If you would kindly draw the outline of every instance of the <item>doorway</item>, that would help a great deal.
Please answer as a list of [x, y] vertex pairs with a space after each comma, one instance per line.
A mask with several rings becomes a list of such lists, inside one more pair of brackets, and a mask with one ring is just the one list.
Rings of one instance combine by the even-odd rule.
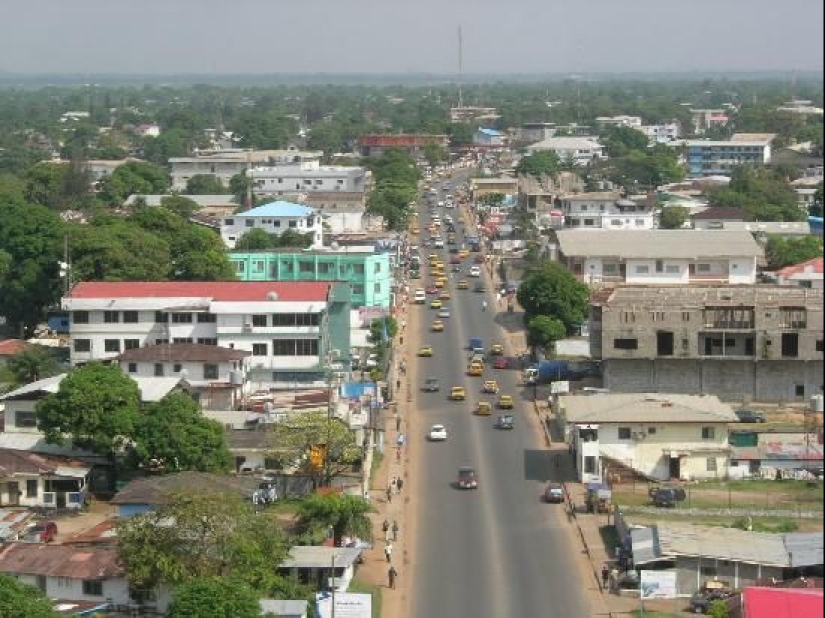
[[669, 462], [669, 474], [671, 480], [676, 480], [680, 479], [681, 463], [681, 458], [676, 456], [671, 455]]
[[20, 492], [19, 483], [14, 481], [7, 482], [8, 504], [10, 506], [20, 506]]

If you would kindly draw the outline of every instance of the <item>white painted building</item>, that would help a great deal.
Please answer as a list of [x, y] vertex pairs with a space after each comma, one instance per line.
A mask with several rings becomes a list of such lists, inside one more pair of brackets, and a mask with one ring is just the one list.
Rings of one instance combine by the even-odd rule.
[[673, 122], [651, 125], [643, 125], [637, 128], [644, 133], [652, 143], [668, 143], [677, 140], [681, 135], [681, 124], [673, 120]]
[[303, 162], [270, 166], [257, 166], [247, 170], [247, 176], [252, 179], [255, 193], [260, 196], [282, 196], [287, 194], [316, 192], [337, 192], [364, 193], [368, 188], [371, 172], [362, 167], [321, 165], [315, 160]]
[[553, 151], [562, 161], [573, 160], [576, 165], [585, 166], [597, 160], [606, 158], [603, 145], [597, 142], [596, 138], [576, 137], [552, 137], [531, 145], [526, 148], [529, 154], [541, 151]]
[[652, 285], [681, 285], [697, 283], [755, 284], [757, 275], [757, 261], [764, 253], [749, 231], [703, 231], [686, 229], [674, 230], [598, 230], [586, 234], [574, 229], [556, 231], [557, 257], [576, 277], [587, 283], [594, 284], [609, 282], [616, 283]]
[[230, 249], [234, 249], [237, 242], [243, 235], [253, 229], [261, 229], [270, 234], [279, 235], [288, 229], [301, 233], [312, 233], [311, 247], [317, 248], [323, 246], [323, 219], [311, 208], [307, 206], [283, 201], [276, 201], [224, 218], [221, 224], [221, 236], [226, 246]]
[[565, 218], [565, 227], [585, 230], [605, 229], [618, 230], [625, 229], [630, 230], [651, 229], [655, 228], [655, 222], [653, 209], [646, 205], [622, 198], [618, 192], [590, 192], [586, 193], [570, 194], [561, 197], [561, 208]]
[[728, 442], [728, 423], [736, 422], [737, 418], [729, 404], [722, 403], [716, 396], [702, 395], [625, 393], [587, 396], [561, 396], [554, 407], [563, 420], [566, 439], [574, 456], [578, 480], [582, 482], [605, 482], [613, 471], [630, 469], [647, 477], [662, 481], [724, 478], [727, 472], [730, 448]]
[[634, 128], [638, 129], [642, 127], [642, 120], [640, 116], [618, 115], [616, 116], [608, 117], [600, 116], [595, 119], [596, 124], [604, 126], [621, 126]]
[[[198, 343], [249, 352], [247, 378], [247, 387], [253, 390], [287, 384], [325, 382], [327, 369], [323, 366], [328, 325], [327, 309], [333, 283], [328, 282], [275, 282], [81, 282], [62, 300], [62, 307], [71, 313], [71, 363], [75, 365], [95, 360], [117, 360], [125, 351], [147, 346], [171, 343]], [[221, 381], [220, 363], [203, 363], [197, 362], [190, 374], [194, 380]]]

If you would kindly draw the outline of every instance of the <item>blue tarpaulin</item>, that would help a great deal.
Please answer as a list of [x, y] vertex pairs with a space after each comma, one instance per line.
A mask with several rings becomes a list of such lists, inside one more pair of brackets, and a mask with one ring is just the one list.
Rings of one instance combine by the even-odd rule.
[[378, 393], [378, 390], [374, 382], [346, 382], [341, 387], [341, 394], [344, 398], [351, 399], [359, 399], [363, 396], [369, 396], [376, 397]]

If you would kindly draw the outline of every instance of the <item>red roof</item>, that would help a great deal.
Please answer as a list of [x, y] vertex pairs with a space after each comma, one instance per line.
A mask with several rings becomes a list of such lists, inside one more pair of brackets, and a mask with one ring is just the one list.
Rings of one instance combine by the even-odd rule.
[[787, 266], [776, 271], [778, 275], [782, 276], [784, 278], [788, 278], [794, 275], [807, 272], [819, 274], [823, 274], [823, 257], [818, 257], [796, 264]]
[[744, 602], [744, 618], [821, 618], [823, 614], [823, 589], [798, 589], [762, 587], [746, 587], [743, 592]]
[[29, 344], [23, 340], [17, 339], [7, 339], [9, 340], [0, 341], [0, 356], [13, 356], [23, 351]]
[[443, 144], [446, 145], [449, 141], [447, 135], [420, 134], [372, 134], [359, 137], [359, 145], [364, 146], [404, 147], [419, 146], [424, 146], [431, 143]]
[[73, 299], [108, 298], [184, 298], [188, 297], [207, 298], [220, 302], [245, 302], [266, 301], [269, 292], [276, 292], [279, 301], [323, 301], [327, 299], [331, 283], [326, 282], [145, 282], [81, 282], [74, 287], [68, 296]]

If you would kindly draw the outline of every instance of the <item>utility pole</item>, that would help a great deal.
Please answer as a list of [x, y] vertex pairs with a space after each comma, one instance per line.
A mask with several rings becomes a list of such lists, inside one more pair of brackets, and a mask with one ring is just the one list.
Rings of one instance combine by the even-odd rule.
[[459, 110], [463, 109], [462, 83], [463, 71], [463, 49], [462, 30], [460, 25], [458, 28], [458, 106]]
[[336, 613], [335, 600], [336, 585], [335, 570], [335, 556], [334, 551], [331, 559], [332, 575], [332, 584], [331, 588], [332, 600], [331, 618], [335, 618]]

